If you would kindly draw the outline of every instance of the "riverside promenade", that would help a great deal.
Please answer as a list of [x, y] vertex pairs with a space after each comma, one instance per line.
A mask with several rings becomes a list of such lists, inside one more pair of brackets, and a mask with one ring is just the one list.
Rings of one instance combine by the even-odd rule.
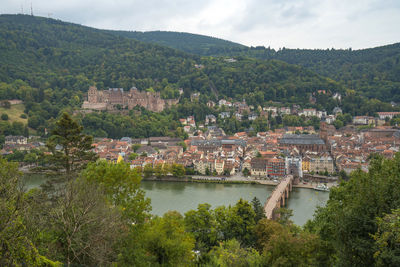
[[276, 219], [276, 216], [275, 211], [280, 208], [286, 205], [286, 199], [288, 199], [293, 186], [293, 177], [292, 175], [288, 175], [283, 179], [281, 181], [276, 187], [265, 203], [264, 210], [265, 214], [268, 219]]

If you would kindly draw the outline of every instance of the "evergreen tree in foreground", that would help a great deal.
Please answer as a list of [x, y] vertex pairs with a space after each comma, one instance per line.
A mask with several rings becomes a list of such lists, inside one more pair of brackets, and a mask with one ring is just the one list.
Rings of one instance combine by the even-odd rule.
[[66, 113], [63, 113], [60, 119], [55, 123], [56, 127], [52, 130], [51, 135], [46, 144], [48, 148], [52, 153], [50, 161], [53, 166], [65, 171], [68, 176], [72, 172], [73, 172], [84, 168], [88, 163], [97, 159], [97, 155], [91, 151], [92, 147], [93, 137], [82, 133], [83, 127], [81, 126]]

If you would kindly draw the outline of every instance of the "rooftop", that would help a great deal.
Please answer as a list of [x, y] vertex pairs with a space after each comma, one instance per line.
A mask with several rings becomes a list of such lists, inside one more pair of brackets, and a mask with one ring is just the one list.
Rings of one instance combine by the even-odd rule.
[[313, 135], [295, 134], [284, 134], [282, 138], [279, 140], [280, 144], [293, 145], [315, 145], [313, 144], [319, 145], [323, 145], [325, 144], [323, 140], [317, 135]]

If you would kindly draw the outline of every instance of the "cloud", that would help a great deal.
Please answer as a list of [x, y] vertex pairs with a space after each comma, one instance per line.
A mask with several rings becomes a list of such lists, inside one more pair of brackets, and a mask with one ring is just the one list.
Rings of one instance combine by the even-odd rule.
[[[400, 32], [397, 28], [400, 23], [400, 1], [396, 0], [381, 1], [377, 0], [248, 0], [204, 0], [200, 1], [174, 0], [148, 0], [144, 1], [134, 0], [73, 0], [65, 1], [43, 0], [32, 0], [34, 14], [44, 16], [52, 12], [52, 17], [67, 21], [104, 29], [127, 30], [164, 30], [197, 33], [217, 37], [255, 46], [260, 45], [270, 46], [276, 48], [282, 47], [301, 48], [361, 48], [377, 46], [400, 41]], [[20, 13], [22, 3], [25, 14], [30, 12], [30, 1], [2, 0], [1, 13]]]

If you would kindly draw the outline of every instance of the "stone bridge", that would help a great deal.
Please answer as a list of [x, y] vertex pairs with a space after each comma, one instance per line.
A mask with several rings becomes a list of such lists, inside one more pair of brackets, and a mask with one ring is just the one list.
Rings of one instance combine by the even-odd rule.
[[265, 214], [268, 219], [277, 219], [279, 215], [275, 213], [279, 208], [283, 207], [286, 205], [286, 201], [289, 197], [291, 190], [292, 192], [293, 181], [293, 177], [292, 175], [288, 175], [283, 179], [282, 179], [280, 183], [276, 186], [274, 190], [267, 200], [265, 204], [264, 209]]

